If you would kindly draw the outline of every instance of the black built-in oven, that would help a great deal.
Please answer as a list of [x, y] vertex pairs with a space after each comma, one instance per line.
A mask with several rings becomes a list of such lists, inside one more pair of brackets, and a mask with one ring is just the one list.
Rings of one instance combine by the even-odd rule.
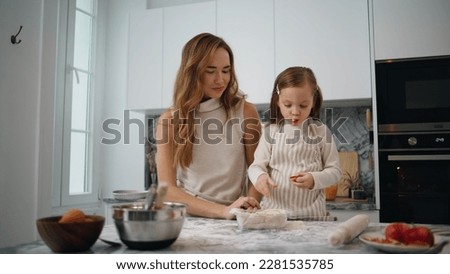
[[443, 129], [444, 124], [448, 125], [450, 121], [450, 56], [429, 58], [415, 59], [390, 60], [377, 61], [376, 66], [376, 83], [378, 119], [378, 124], [381, 126], [380, 131], [405, 130], [428, 130]]
[[378, 152], [380, 199], [380, 222], [403, 221], [413, 223], [450, 224], [450, 56], [415, 59], [377, 61], [376, 66], [376, 90], [378, 133]]
[[380, 222], [388, 222], [402, 221], [413, 223], [444, 224], [450, 224], [450, 132], [405, 132], [401, 134], [393, 133], [379, 134], [379, 140], [380, 200]]

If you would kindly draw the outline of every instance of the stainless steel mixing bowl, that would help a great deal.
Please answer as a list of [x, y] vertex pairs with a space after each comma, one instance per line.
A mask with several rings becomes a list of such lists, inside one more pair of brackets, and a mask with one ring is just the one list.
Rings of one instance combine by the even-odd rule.
[[114, 222], [120, 237], [121, 241], [131, 249], [148, 250], [160, 249], [170, 246], [178, 237], [181, 231], [184, 221], [186, 213], [186, 205], [181, 203], [165, 202], [163, 208], [159, 209], [145, 210], [145, 203], [137, 203], [113, 206], [114, 211], [113, 216]]

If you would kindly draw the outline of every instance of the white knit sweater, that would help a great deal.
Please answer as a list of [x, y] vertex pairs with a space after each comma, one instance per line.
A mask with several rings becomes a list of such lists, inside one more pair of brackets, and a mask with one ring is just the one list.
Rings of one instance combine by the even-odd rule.
[[[249, 179], [254, 183], [262, 173], [268, 173], [278, 186], [274, 189], [269, 197], [264, 197], [261, 203], [262, 208], [286, 209], [290, 216], [300, 217], [315, 216], [327, 216], [324, 188], [337, 182], [342, 174], [339, 164], [339, 157], [334, 140], [328, 128], [322, 123], [308, 119], [300, 126], [294, 126], [287, 124], [280, 126], [272, 124], [264, 128], [264, 133], [255, 152], [255, 159], [248, 171]], [[289, 177], [299, 172], [310, 172], [314, 179], [314, 188], [310, 190], [297, 187], [290, 183]]]
[[190, 166], [185, 170], [177, 168], [177, 182], [178, 186], [185, 189], [189, 193], [203, 199], [227, 205], [229, 205], [242, 195], [245, 188], [247, 167], [245, 156], [245, 148], [242, 141], [243, 135], [241, 128], [244, 116], [243, 111], [244, 103], [238, 104], [233, 111], [231, 118], [225, 123], [226, 117], [226, 113], [219, 100], [220, 99], [211, 99], [200, 104], [200, 107], [195, 116], [199, 122], [195, 127], [195, 133], [198, 143], [193, 145], [193, 160]]

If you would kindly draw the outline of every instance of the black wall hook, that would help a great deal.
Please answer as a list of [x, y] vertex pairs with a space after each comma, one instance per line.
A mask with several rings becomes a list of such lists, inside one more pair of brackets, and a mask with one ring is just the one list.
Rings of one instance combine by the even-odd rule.
[[16, 35], [12, 35], [11, 38], [11, 43], [14, 44], [18, 44], [22, 42], [22, 40], [17, 40], [17, 37], [20, 33], [23, 27], [22, 25], [21, 25], [19, 30], [17, 34]]

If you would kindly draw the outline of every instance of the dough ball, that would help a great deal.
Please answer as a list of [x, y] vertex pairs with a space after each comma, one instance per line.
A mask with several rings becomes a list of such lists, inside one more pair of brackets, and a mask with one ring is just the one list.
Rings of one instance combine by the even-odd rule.
[[235, 214], [237, 219], [238, 225], [241, 229], [276, 229], [285, 227], [287, 223], [287, 215], [286, 211], [279, 209], [268, 209], [252, 211], [248, 211], [240, 209], [235, 209], [230, 212]]

